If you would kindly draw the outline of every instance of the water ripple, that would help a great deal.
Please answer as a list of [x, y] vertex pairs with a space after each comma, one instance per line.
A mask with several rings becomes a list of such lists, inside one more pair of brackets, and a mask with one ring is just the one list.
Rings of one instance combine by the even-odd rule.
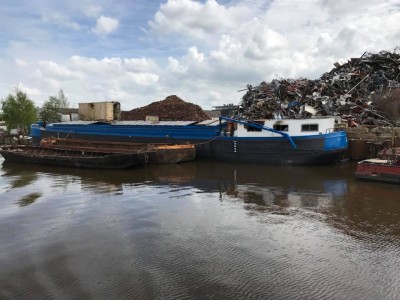
[[396, 197], [400, 191], [399, 187], [361, 184], [353, 180], [351, 165], [338, 168], [287, 168], [233, 165], [202, 162], [178, 166], [151, 166], [139, 170], [99, 172], [38, 167], [33, 169], [10, 166], [0, 168], [0, 298], [9, 299], [395, 299], [399, 296], [400, 234], [399, 223], [400, 205]]

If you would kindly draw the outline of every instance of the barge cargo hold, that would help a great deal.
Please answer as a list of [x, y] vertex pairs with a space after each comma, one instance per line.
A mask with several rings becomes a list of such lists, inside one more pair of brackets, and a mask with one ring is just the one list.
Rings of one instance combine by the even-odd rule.
[[7, 162], [24, 163], [46, 165], [51, 165], [69, 167], [99, 169], [122, 169], [129, 168], [146, 164], [148, 160], [148, 153], [138, 153], [132, 154], [95, 152], [74, 150], [68, 150], [52, 149], [40, 147], [24, 146], [4, 146], [0, 148], [0, 153]]
[[45, 128], [35, 123], [31, 128], [31, 134], [34, 143], [39, 143], [43, 137], [71, 138], [89, 140], [116, 141], [139, 143], [168, 143], [181, 144], [188, 143], [196, 145], [196, 158], [206, 158], [225, 161], [273, 164], [294, 164], [299, 165], [332, 163], [340, 159], [347, 150], [347, 139], [345, 131], [334, 131], [335, 119], [331, 117], [324, 117], [305, 119], [281, 119], [246, 121], [221, 117], [217, 120], [210, 120], [198, 123], [189, 121], [161, 121], [157, 123], [142, 121], [88, 122], [68, 122], [48, 124]]
[[104, 152], [111, 153], [136, 153], [145, 152], [149, 157], [148, 163], [163, 164], [170, 164], [194, 161], [196, 157], [196, 148], [191, 144], [183, 144], [179, 145], [167, 144], [156, 144], [134, 143], [121, 142], [103, 141], [99, 141], [57, 138], [43, 138], [40, 143], [40, 146], [45, 148], [54, 149], [72, 150]]

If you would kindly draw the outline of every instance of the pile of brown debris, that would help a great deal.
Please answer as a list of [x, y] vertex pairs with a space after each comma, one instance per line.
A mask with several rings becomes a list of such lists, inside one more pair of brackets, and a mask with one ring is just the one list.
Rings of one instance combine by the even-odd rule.
[[171, 95], [160, 101], [154, 102], [146, 106], [139, 108], [137, 108], [127, 112], [122, 112], [122, 120], [145, 120], [147, 116], [157, 116], [160, 121], [195, 121], [200, 122], [209, 119], [207, 115], [200, 106], [187, 102], [183, 100], [175, 95]]
[[316, 115], [336, 115], [348, 120], [351, 124], [377, 125], [394, 124], [400, 117], [400, 49], [396, 48], [393, 52], [382, 51], [377, 54], [365, 53], [359, 58], [352, 58], [346, 64], [335, 63], [335, 68], [324, 74], [318, 80], [310, 80], [302, 78], [296, 80], [286, 79], [273, 80], [269, 83], [263, 82], [255, 87], [248, 85], [237, 114], [242, 117], [253, 119], [264, 118], [306, 118]]

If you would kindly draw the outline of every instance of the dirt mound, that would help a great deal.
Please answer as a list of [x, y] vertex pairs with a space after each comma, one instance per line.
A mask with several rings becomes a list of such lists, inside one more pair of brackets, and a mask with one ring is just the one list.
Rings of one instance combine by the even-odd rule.
[[147, 116], [158, 116], [160, 121], [195, 121], [200, 122], [209, 119], [207, 115], [200, 106], [187, 102], [183, 100], [175, 95], [167, 96], [164, 100], [154, 102], [146, 106], [139, 108], [134, 109], [128, 112], [122, 112], [122, 120], [145, 120]]

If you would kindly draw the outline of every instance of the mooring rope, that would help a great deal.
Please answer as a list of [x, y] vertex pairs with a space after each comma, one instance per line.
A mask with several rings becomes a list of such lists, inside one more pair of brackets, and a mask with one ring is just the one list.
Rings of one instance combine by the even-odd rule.
[[204, 144], [212, 142], [213, 140], [217, 140], [216, 139], [221, 137], [222, 136], [217, 136], [209, 140], [204, 142], [192, 144], [195, 146]]

